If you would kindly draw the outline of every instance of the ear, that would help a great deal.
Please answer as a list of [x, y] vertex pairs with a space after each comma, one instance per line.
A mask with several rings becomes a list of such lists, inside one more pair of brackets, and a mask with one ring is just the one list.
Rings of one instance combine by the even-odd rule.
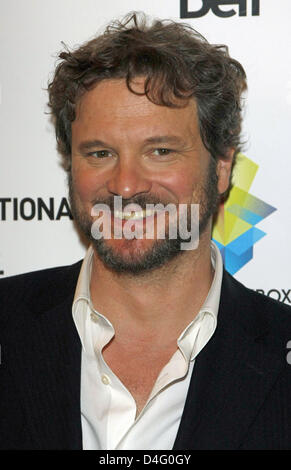
[[234, 155], [234, 149], [230, 149], [227, 155], [227, 159], [219, 159], [217, 165], [218, 187], [217, 185], [219, 194], [222, 194], [226, 192], [229, 187], [232, 167]]

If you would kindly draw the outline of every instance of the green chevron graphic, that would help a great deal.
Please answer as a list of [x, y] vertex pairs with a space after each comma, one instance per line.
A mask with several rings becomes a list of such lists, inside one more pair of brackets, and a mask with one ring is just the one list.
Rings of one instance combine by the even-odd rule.
[[234, 274], [253, 258], [253, 245], [267, 234], [256, 227], [256, 224], [276, 210], [274, 207], [250, 194], [249, 190], [252, 184], [258, 169], [258, 165], [241, 153], [237, 155], [237, 162], [234, 169], [233, 176], [233, 185], [227, 200], [221, 207], [215, 224], [213, 228], [212, 238], [219, 248], [223, 258], [225, 266], [228, 272]]

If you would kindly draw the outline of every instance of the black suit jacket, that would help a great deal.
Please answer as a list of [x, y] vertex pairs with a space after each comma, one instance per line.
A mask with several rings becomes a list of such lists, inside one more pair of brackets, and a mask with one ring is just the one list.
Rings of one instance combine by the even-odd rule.
[[[291, 449], [291, 366], [287, 361], [287, 343], [291, 338], [291, 309], [246, 288], [224, 272], [217, 328], [210, 341], [197, 357], [181, 421], [173, 449]], [[51, 269], [3, 279], [0, 283], [0, 334], [1, 354], [0, 377], [0, 449], [82, 449], [82, 439], [80, 409], [80, 388], [81, 344], [72, 319], [72, 303], [81, 262], [70, 266]]]

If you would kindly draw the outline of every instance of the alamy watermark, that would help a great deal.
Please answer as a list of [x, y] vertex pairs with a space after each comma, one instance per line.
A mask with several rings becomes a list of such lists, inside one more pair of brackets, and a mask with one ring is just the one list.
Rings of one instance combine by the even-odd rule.
[[182, 239], [180, 246], [181, 250], [193, 250], [197, 248], [199, 243], [199, 204], [177, 204], [170, 203], [165, 206], [161, 203], [155, 204], [146, 204], [145, 210], [140, 205], [131, 203], [122, 208], [122, 196], [114, 196], [114, 205], [112, 210], [107, 204], [98, 203], [93, 206], [91, 212], [91, 216], [95, 219], [91, 228], [91, 234], [94, 239], [120, 239], [124, 238], [129, 240], [136, 239], [164, 239], [167, 237], [170, 239]]

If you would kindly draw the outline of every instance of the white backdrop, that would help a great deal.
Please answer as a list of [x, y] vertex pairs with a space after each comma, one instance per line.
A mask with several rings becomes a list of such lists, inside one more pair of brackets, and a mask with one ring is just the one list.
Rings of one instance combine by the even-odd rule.
[[[291, 170], [290, 139], [291, 89], [291, 39], [290, 34], [291, 0], [256, 0], [260, 5], [260, 16], [252, 16], [252, 0], [246, 0], [247, 16], [239, 16], [239, 6], [244, 0], [220, 7], [221, 11], [235, 10], [236, 14], [226, 18], [215, 15], [211, 10], [203, 17], [180, 20], [180, 0], [105, 0], [0, 0], [0, 112], [1, 151], [0, 194], [0, 222], [1, 226], [0, 265], [1, 277], [74, 262], [83, 256], [85, 248], [80, 242], [67, 213], [63, 198], [67, 196], [66, 177], [57, 154], [53, 128], [46, 112], [47, 94], [45, 90], [63, 41], [71, 47], [90, 39], [111, 20], [133, 10], [143, 11], [152, 16], [189, 22], [212, 43], [223, 43], [229, 45], [231, 55], [241, 61], [247, 72], [249, 88], [245, 113], [244, 134], [248, 141], [243, 153], [259, 167], [250, 190], [252, 195], [275, 207], [275, 211], [256, 226], [267, 234], [254, 245], [253, 258], [236, 273], [235, 277], [253, 289], [260, 289], [271, 296], [291, 304], [290, 261], [289, 237], [291, 226], [291, 199], [289, 193]], [[188, 11], [200, 10], [203, 0], [188, 0]], [[51, 207], [50, 218], [44, 211], [40, 221], [38, 206], [42, 202]], [[204, 0], [204, 3], [216, 3], [211, 0]]]

